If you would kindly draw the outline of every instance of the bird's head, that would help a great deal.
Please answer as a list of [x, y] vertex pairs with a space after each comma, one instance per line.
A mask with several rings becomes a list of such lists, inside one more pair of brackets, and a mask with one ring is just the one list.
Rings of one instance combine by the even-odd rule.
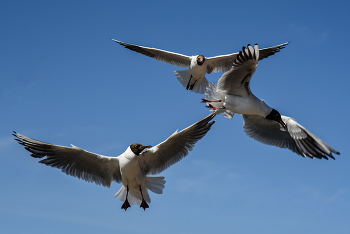
[[143, 145], [139, 143], [135, 143], [131, 145], [130, 144], [130, 148], [135, 155], [139, 155], [145, 148], [150, 148], [153, 146], [149, 145]]
[[273, 120], [277, 122], [282, 125], [285, 130], [288, 130], [287, 125], [283, 122], [280, 114], [277, 110], [273, 109], [272, 110], [265, 118], [269, 120]]
[[205, 61], [205, 57], [203, 55], [199, 55], [198, 57], [197, 55], [197, 63], [199, 66], [203, 65]]

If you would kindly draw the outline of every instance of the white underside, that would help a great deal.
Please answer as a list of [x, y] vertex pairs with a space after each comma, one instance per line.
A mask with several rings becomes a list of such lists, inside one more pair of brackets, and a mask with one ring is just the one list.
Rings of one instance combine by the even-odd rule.
[[[150, 190], [155, 193], [160, 194], [162, 194], [165, 186], [166, 180], [165, 182], [164, 177], [146, 177], [144, 186], [142, 188], [143, 197], [147, 203], [150, 203], [151, 201], [148, 190]], [[140, 191], [135, 187], [129, 187], [129, 189], [128, 200], [131, 205], [136, 204], [140, 205], [142, 201], [142, 199]], [[119, 191], [115, 194], [115, 197], [119, 197], [121, 201], [125, 201], [126, 199], [127, 190], [125, 186], [123, 185]]]

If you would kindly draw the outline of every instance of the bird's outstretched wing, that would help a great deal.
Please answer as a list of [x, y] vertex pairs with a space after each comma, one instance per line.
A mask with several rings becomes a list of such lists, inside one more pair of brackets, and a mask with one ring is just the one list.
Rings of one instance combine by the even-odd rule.
[[68, 175], [82, 179], [88, 182], [92, 182], [109, 188], [113, 181], [120, 183], [122, 179], [120, 172], [119, 163], [118, 159], [115, 157], [109, 157], [89, 152], [72, 145], [72, 148], [51, 144], [35, 140], [15, 132], [13, 135], [18, 142], [25, 147], [25, 149], [32, 153], [31, 156], [35, 158], [43, 158], [39, 162], [49, 166], [58, 168]]
[[288, 131], [287, 131], [278, 123], [276, 121], [268, 120], [260, 116], [254, 115], [243, 115], [244, 121], [244, 130], [247, 135], [256, 140], [264, 144], [275, 146], [282, 148], [287, 148], [296, 153], [304, 157], [317, 158], [322, 159], [322, 158], [327, 159], [329, 157], [334, 159], [332, 152], [336, 154], [341, 154], [323, 141], [301, 125], [297, 123], [297, 121], [292, 118], [286, 116], [282, 116], [283, 122], [287, 125]]
[[189, 56], [184, 55], [167, 51], [154, 48], [140, 46], [126, 43], [113, 39], [112, 40], [119, 44], [124, 46], [124, 47], [133, 51], [137, 52], [155, 59], [159, 61], [162, 61], [170, 64], [173, 65], [186, 68], [189, 68], [191, 63], [191, 57]]
[[249, 83], [252, 77], [255, 72], [258, 65], [259, 57], [259, 49], [257, 43], [253, 48], [250, 44], [246, 47], [243, 47], [234, 61], [231, 70], [225, 72], [219, 80], [217, 87], [220, 92], [224, 94], [234, 95], [241, 96], [247, 96], [251, 94], [250, 87]]
[[[223, 55], [207, 58], [208, 68], [209, 71], [218, 72], [225, 72], [231, 69], [233, 63], [239, 54], [239, 52], [231, 54]], [[282, 49], [286, 47], [285, 46], [289, 44], [289, 42], [272, 47], [264, 48], [265, 49], [260, 49], [259, 52], [260, 56], [259, 57], [259, 61], [264, 59], [278, 52]]]
[[186, 156], [188, 155], [189, 151], [191, 151], [197, 142], [204, 137], [211, 128], [215, 121], [209, 122], [213, 119], [217, 112], [213, 112], [213, 113], [194, 124], [179, 132], [176, 132], [163, 142], [149, 149], [142, 151], [141, 156], [139, 160], [139, 164], [142, 171], [145, 175], [150, 174], [157, 174], [161, 172], [170, 166], [176, 163]]

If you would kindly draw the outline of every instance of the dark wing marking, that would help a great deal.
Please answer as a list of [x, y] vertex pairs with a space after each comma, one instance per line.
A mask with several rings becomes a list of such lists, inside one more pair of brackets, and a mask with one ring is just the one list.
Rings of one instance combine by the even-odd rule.
[[120, 172], [119, 163], [118, 159], [115, 157], [109, 157], [92, 153], [75, 146], [71, 148], [62, 146], [55, 145], [35, 140], [15, 132], [14, 135], [19, 143], [25, 147], [25, 149], [32, 153], [31, 156], [35, 158], [43, 158], [38, 162], [49, 166], [58, 168], [68, 175], [82, 179], [88, 182], [93, 182], [99, 185], [102, 185], [109, 188], [113, 180], [120, 183], [122, 179]]
[[[214, 57], [207, 58], [208, 67], [207, 70], [208, 75], [212, 72], [224, 72], [229, 71], [232, 67], [233, 62], [234, 62], [239, 54], [238, 52], [232, 54], [216, 56]], [[276, 46], [262, 49], [259, 50], [260, 55], [259, 57], [259, 61], [264, 59], [278, 52], [282, 49], [286, 47], [285, 46], [289, 44], [289, 42], [288, 42]]]
[[191, 57], [189, 56], [184, 55], [167, 51], [154, 48], [140, 46], [126, 43], [113, 39], [112, 40], [119, 44], [124, 46], [126, 48], [131, 50], [142, 54], [155, 59], [159, 61], [162, 61], [170, 64], [173, 65], [186, 68], [189, 68], [191, 63]]
[[197, 142], [204, 137], [211, 128], [215, 121], [209, 122], [213, 119], [216, 114], [216, 111], [201, 120], [181, 131], [180, 132], [176, 132], [163, 142], [154, 147], [150, 149], [144, 150], [141, 154], [142, 157], [139, 160], [139, 164], [141, 169], [145, 175], [150, 174], [157, 174], [161, 172], [170, 166], [176, 163], [186, 156], [188, 155], [189, 151], [191, 151]]
[[257, 43], [254, 48], [249, 44], [247, 48], [243, 47], [236, 58], [230, 71], [225, 72], [219, 80], [217, 86], [219, 91], [225, 94], [235, 95], [240, 96], [247, 96], [251, 94], [251, 92], [249, 84], [252, 77], [256, 70], [258, 63], [259, 55], [259, 51]]
[[328, 157], [333, 158], [332, 152], [336, 154], [341, 154], [331, 147], [319, 138], [299, 124], [292, 118], [284, 116], [282, 116], [282, 120], [288, 126], [288, 131], [284, 130], [284, 128], [278, 123], [276, 121], [268, 120], [260, 116], [254, 115], [243, 115], [244, 121], [244, 130], [247, 135], [256, 140], [264, 144], [275, 146], [282, 148], [287, 148], [299, 155], [305, 157], [307, 156], [311, 158], [328, 159]]

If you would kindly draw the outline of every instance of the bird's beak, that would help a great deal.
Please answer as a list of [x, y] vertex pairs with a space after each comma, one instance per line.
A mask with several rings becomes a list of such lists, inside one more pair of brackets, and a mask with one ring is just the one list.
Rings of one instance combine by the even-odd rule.
[[286, 124], [281, 120], [279, 121], [278, 121], [283, 127], [287, 132], [288, 130], [288, 128]]
[[153, 146], [149, 145], [143, 145], [143, 149], [147, 148], [151, 148]]

